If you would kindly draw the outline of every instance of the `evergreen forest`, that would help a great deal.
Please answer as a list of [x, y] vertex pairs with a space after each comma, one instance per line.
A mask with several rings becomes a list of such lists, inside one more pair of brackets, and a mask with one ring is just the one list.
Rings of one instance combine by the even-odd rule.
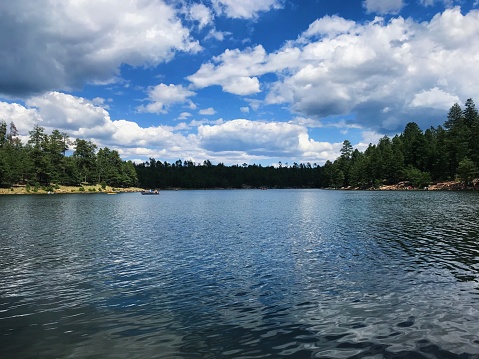
[[[79, 186], [83, 184], [100, 184], [104, 187], [108, 185], [114, 187], [130, 187], [138, 185], [138, 181], [134, 165], [131, 161], [122, 161], [117, 151], [104, 148], [97, 149], [96, 145], [90, 141], [82, 139], [76, 139], [73, 143], [67, 134], [54, 129], [51, 134], [45, 133], [45, 129], [37, 124], [29, 133], [28, 143], [23, 144], [19, 137], [15, 124], [12, 121], [8, 127], [5, 121], [0, 121], [0, 186], [5, 187], [10, 187], [15, 184], [21, 184], [48, 189], [54, 189], [53, 185]], [[75, 150], [71, 156], [65, 154], [72, 144]]]
[[328, 161], [322, 166], [309, 163], [280, 164], [276, 167], [246, 164], [227, 166], [221, 163], [214, 165], [207, 160], [200, 164], [179, 160], [174, 163], [162, 162], [152, 158], [147, 162], [135, 165], [140, 185], [146, 188], [242, 188], [246, 187], [291, 188], [352, 188], [365, 189], [403, 182], [409, 183], [417, 189], [434, 182], [454, 180], [464, 181], [467, 186], [478, 176], [479, 160], [479, 114], [472, 99], [467, 99], [463, 110], [457, 103], [450, 108], [443, 126], [431, 127], [423, 132], [415, 122], [408, 123], [402, 133], [391, 138], [385, 136], [376, 144], [370, 144], [363, 153], [354, 148], [348, 140], [344, 141], [339, 156], [334, 162]]
[[[0, 121], [0, 185], [7, 188], [15, 184], [25, 184], [47, 188], [53, 185], [64, 185], [77, 186], [85, 183], [107, 185], [115, 187], [170, 188], [201, 189], [206, 188], [257, 188], [261, 187], [276, 188], [353, 188], [364, 189], [406, 182], [417, 188], [436, 182], [454, 180], [460, 180], [469, 186], [479, 174], [479, 114], [472, 99], [468, 99], [462, 109], [457, 103], [450, 107], [445, 124], [422, 131], [415, 122], [408, 123], [402, 133], [390, 138], [385, 136], [376, 144], [370, 144], [363, 153], [353, 148], [348, 140], [344, 141], [338, 158], [334, 162], [328, 161], [322, 166], [309, 163], [280, 164], [276, 167], [246, 164], [229, 166], [219, 163], [215, 165], [208, 160], [196, 164], [189, 160], [178, 160], [173, 163], [153, 159], [137, 164], [122, 160], [117, 151], [106, 148], [98, 148], [93, 142], [80, 139], [70, 141], [68, 134], [55, 130], [48, 135], [42, 126], [36, 125], [29, 133], [28, 143], [23, 144], [12, 121], [8, 127], [6, 121]], [[65, 155], [71, 145], [74, 149], [73, 155]]]

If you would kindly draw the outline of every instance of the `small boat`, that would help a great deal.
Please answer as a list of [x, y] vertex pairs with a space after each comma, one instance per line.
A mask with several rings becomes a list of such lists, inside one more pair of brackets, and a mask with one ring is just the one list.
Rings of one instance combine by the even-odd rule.
[[157, 190], [153, 190], [149, 189], [151, 190], [146, 190], [141, 192], [142, 195], [159, 195], [159, 191]]

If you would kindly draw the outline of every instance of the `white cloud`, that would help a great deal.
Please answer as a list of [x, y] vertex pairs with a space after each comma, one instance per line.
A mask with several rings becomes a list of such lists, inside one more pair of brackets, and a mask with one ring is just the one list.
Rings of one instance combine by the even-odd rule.
[[[428, 127], [437, 124], [440, 115], [453, 99], [479, 98], [479, 74], [477, 70], [479, 43], [469, 39], [479, 38], [479, 10], [473, 10], [463, 15], [458, 7], [441, 12], [428, 22], [416, 22], [412, 19], [394, 18], [386, 22], [381, 17], [364, 24], [354, 23], [335, 17], [326, 17], [317, 21], [295, 42], [288, 42], [281, 50], [268, 54], [261, 45], [243, 50], [228, 50], [202, 66], [199, 71], [188, 78], [198, 88], [214, 85], [223, 86], [223, 90], [242, 95], [249, 95], [262, 88], [268, 90], [263, 104], [288, 104], [293, 112], [306, 117], [323, 117], [356, 113], [356, 123], [363, 127], [372, 126], [374, 130], [401, 131], [407, 122], [417, 121]], [[268, 84], [258, 83], [266, 73], [276, 74], [278, 81]], [[436, 89], [427, 96], [435, 95], [436, 103], [429, 99], [428, 111], [417, 112], [428, 103], [424, 96], [432, 89]], [[231, 83], [245, 79], [246, 86], [240, 91]], [[262, 104], [259, 98], [253, 103], [258, 106]], [[444, 92], [448, 96], [438, 96]], [[445, 101], [441, 106], [438, 101]]]
[[233, 18], [237, 18], [248, 19], [257, 17], [258, 13], [268, 11], [275, 9], [279, 9], [283, 7], [283, 1], [277, 0], [243, 0], [239, 1], [235, 0], [212, 0], [213, 6], [217, 14], [221, 15], [223, 14], [229, 17]]
[[295, 117], [290, 123], [296, 124], [307, 127], [308, 128], [320, 128], [325, 126], [319, 121], [320, 120], [309, 118], [303, 117], [299, 116], [301, 117]]
[[228, 36], [232, 34], [229, 32], [222, 31], [218, 31], [215, 29], [211, 29], [208, 34], [205, 38], [205, 40], [211, 39], [215, 39], [218, 41], [222, 41]]
[[[148, 100], [150, 103], [145, 106], [143, 105], [138, 107], [138, 112], [163, 113], [167, 113], [169, 106], [179, 103], [183, 103], [188, 102], [188, 98], [195, 95], [195, 93], [191, 91], [186, 89], [181, 85], [172, 85], [174, 84], [167, 85], [162, 83], [154, 87], [148, 89]], [[190, 102], [190, 107], [194, 106]]]
[[201, 29], [206, 26], [212, 24], [213, 20], [213, 16], [211, 13], [210, 9], [203, 4], [194, 4], [190, 7], [189, 12], [189, 17], [193, 20], [198, 22], [198, 25], [200, 29]]
[[414, 99], [411, 101], [410, 106], [416, 108], [424, 107], [429, 108], [433, 108], [442, 110], [446, 110], [450, 109], [452, 105], [456, 103], [460, 103], [460, 99], [456, 96], [450, 94], [436, 87], [429, 90], [424, 90], [414, 96]]
[[258, 78], [254, 77], [249, 77], [243, 76], [245, 77], [235, 77], [231, 78], [229, 82], [223, 84], [223, 90], [230, 93], [240, 95], [249, 95], [260, 92], [260, 84]]
[[359, 151], [363, 152], [367, 149], [370, 144], [377, 144], [382, 137], [384, 137], [385, 136], [374, 131], [363, 131], [361, 135], [362, 135], [362, 141], [355, 145], [353, 147]]
[[386, 14], [388, 13], [395, 14], [399, 12], [405, 5], [403, 0], [364, 0], [363, 5], [367, 12], [370, 13]]
[[213, 115], [217, 112], [212, 108], [211, 107], [209, 108], [200, 110], [199, 113], [199, 114], [204, 115]]
[[41, 125], [50, 128], [61, 128], [67, 130], [76, 130], [81, 127], [90, 128], [98, 126], [103, 126], [110, 122], [109, 114], [105, 109], [92, 101], [82, 98], [58, 92], [48, 92], [41, 96], [30, 97], [25, 103], [31, 109], [37, 109], [37, 113], [42, 119]]
[[336, 153], [332, 145], [326, 142], [318, 142], [309, 138], [306, 127], [288, 123], [278, 122], [259, 122], [242, 119], [235, 119], [216, 126], [205, 125], [198, 127], [198, 143], [207, 150], [212, 151], [230, 151], [247, 153], [251, 155], [257, 154], [289, 158], [310, 159], [316, 162], [323, 162], [328, 159], [335, 159]]
[[102, 107], [107, 110], [110, 108], [108, 104], [105, 102], [109, 102], [113, 101], [111, 99], [107, 100], [106, 100], [103, 98], [97, 97], [91, 100], [91, 101], [94, 105]]
[[311, 25], [310, 23], [308, 30], [303, 33], [303, 36], [307, 37], [328, 35], [329, 36], [334, 36], [342, 33], [346, 33], [350, 31], [356, 25], [354, 21], [347, 20], [336, 15], [332, 16], [327, 16], [320, 19], [315, 20]]
[[[429, 7], [427, 6], [432, 6], [436, 3], [443, 3], [444, 6], [449, 7], [453, 7], [455, 3], [461, 3], [461, 0], [419, 0], [419, 2], [422, 6]], [[473, 6], [477, 6], [478, 1], [475, 1]]]
[[249, 104], [250, 107], [255, 111], [257, 111], [263, 103], [263, 101], [254, 99], [246, 99], [246, 100]]
[[23, 137], [28, 136], [28, 131], [32, 130], [35, 124], [40, 124], [48, 134], [54, 129], [65, 132], [73, 138], [82, 138], [93, 141], [100, 147], [107, 147], [118, 150], [125, 159], [133, 157], [142, 151], [146, 157], [161, 154], [173, 158], [201, 151], [196, 144], [194, 137], [186, 137], [177, 133], [171, 128], [167, 126], [162, 126], [142, 128], [135, 122], [124, 120], [118, 120], [112, 121], [108, 112], [101, 107], [95, 105], [90, 101], [86, 99], [56, 92], [52, 92], [41, 96], [31, 98], [26, 101], [27, 107], [17, 104], [10, 104], [0, 101], [0, 117], [7, 117], [13, 121]]
[[253, 49], [248, 49], [243, 52], [237, 50], [226, 50], [222, 55], [213, 58], [211, 62], [202, 65], [200, 69], [194, 74], [188, 77], [188, 80], [192, 82], [197, 88], [202, 88], [213, 85], [221, 85], [224, 91], [240, 95], [247, 95], [256, 93], [260, 91], [259, 80], [255, 77], [251, 77], [257, 74], [262, 74], [267, 70], [263, 69], [266, 52], [262, 46], [258, 46]]
[[191, 52], [200, 50], [198, 42], [191, 39], [189, 30], [183, 26], [176, 14], [175, 9], [161, 0], [155, 1], [132, 0], [119, 2], [114, 0], [94, 1], [54, 1], [40, 0], [33, 2], [26, 0], [0, 1], [0, 11], [2, 18], [0, 25], [0, 40], [2, 44], [2, 52], [9, 56], [0, 56], [0, 65], [3, 75], [0, 79], [0, 93], [10, 96], [20, 96], [56, 89], [66, 89], [80, 87], [86, 83], [105, 83], [113, 81], [119, 74], [119, 65], [128, 64], [133, 66], [148, 65], [154, 66], [171, 59], [177, 51]]
[[240, 110], [242, 113], [249, 113], [250, 109], [249, 111], [249, 107], [245, 106], [246, 107], [241, 107]]
[[[13, 120], [24, 138], [37, 122], [44, 127], [47, 133], [57, 129], [70, 135], [72, 139], [81, 138], [93, 141], [99, 148], [106, 147], [117, 150], [123, 159], [154, 158], [171, 161], [188, 158], [200, 163], [207, 159], [218, 162], [231, 163], [249, 163], [274, 158], [290, 158], [295, 161], [323, 163], [328, 159], [337, 158], [337, 145], [309, 139], [307, 126], [281, 122], [259, 122], [243, 119], [228, 121], [221, 119], [214, 121], [192, 121], [188, 124], [182, 123], [175, 127], [159, 126], [142, 127], [134, 122], [126, 120], [111, 120], [108, 112], [103, 108], [86, 99], [58, 92], [52, 92], [44, 95], [30, 98], [27, 107], [16, 104], [0, 102], [0, 117], [7, 117]], [[197, 133], [181, 134], [182, 130], [196, 129]], [[184, 117], [189, 117], [189, 113], [184, 113]]]
[[180, 120], [186, 120], [187, 118], [192, 116], [192, 114], [188, 112], [182, 112], [177, 119]]
[[265, 149], [276, 150], [286, 148], [297, 147], [298, 139], [299, 134], [306, 132], [306, 128], [285, 123], [277, 123], [255, 122], [244, 119], [235, 119], [216, 126], [205, 125], [198, 128], [198, 139], [208, 149], [231, 151], [239, 151]]
[[42, 122], [43, 120], [39, 113], [34, 109], [30, 109], [16, 103], [8, 103], [0, 101], [0, 121], [3, 120], [9, 124], [11, 121], [15, 124], [19, 133], [23, 135], [27, 135], [29, 131], [33, 129], [34, 125]]

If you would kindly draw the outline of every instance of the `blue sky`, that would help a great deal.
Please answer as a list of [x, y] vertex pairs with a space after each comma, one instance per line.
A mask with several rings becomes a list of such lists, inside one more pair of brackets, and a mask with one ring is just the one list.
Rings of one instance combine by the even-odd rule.
[[315, 0], [308, 1], [266, 0], [235, 0], [184, 1], [142, 0], [120, 1], [0, 0], [0, 119], [14, 122], [25, 140], [35, 124], [43, 126], [47, 132], [57, 128], [75, 138], [91, 140], [99, 146], [118, 150], [124, 160], [145, 161], [151, 157], [162, 161], [191, 160], [198, 164], [208, 159], [213, 163], [237, 164], [318, 163], [336, 159], [345, 138], [361, 151], [384, 135], [392, 136], [402, 131], [408, 122], [414, 121], [424, 129], [444, 123], [448, 109], [455, 103], [463, 104], [467, 98], [479, 99], [479, 1], [441, 0], [369, 0], [359, 1]]

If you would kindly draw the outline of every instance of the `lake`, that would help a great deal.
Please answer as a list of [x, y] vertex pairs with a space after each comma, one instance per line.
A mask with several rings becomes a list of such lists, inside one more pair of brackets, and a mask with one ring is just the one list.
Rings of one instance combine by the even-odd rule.
[[142, 196], [137, 193], [0, 196], [0, 357], [7, 358], [479, 358], [479, 194], [468, 192], [398, 191], [389, 192], [310, 190], [266, 190], [163, 191], [159, 196]]

